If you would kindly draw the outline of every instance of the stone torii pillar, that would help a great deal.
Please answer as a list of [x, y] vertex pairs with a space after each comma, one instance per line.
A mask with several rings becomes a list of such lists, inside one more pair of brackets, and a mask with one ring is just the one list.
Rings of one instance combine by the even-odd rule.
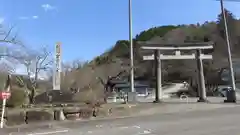
[[155, 101], [153, 101], [157, 103], [160, 102], [162, 99], [162, 92], [163, 94], [162, 89], [162, 77], [161, 66], [160, 51], [161, 50], [155, 50], [154, 53], [155, 69], [156, 81], [155, 97]]
[[205, 84], [204, 74], [203, 63], [201, 56], [201, 51], [202, 50], [198, 49], [195, 54], [196, 54], [197, 69], [198, 79], [198, 90], [199, 98], [198, 102], [206, 102], [207, 100]]

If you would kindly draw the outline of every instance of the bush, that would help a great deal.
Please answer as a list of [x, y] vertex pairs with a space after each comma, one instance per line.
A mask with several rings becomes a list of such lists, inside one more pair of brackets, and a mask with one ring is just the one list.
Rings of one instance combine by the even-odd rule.
[[25, 114], [26, 116], [25, 112], [21, 111], [17, 112], [15, 112], [7, 115], [7, 120], [6, 124], [9, 126], [18, 125], [26, 123], [25, 122]]
[[93, 115], [93, 110], [90, 108], [81, 108], [79, 111], [79, 118], [82, 118], [87, 119], [92, 117]]
[[[72, 98], [73, 94], [71, 92], [67, 91], [58, 91], [50, 90], [47, 92], [45, 92], [36, 96], [35, 98], [35, 102], [36, 104], [51, 103], [67, 103], [72, 102]], [[52, 98], [49, 98], [50, 97]]]
[[27, 123], [42, 121], [50, 121], [54, 120], [54, 112], [51, 110], [34, 110], [30, 111], [27, 111], [26, 114], [26, 119]]
[[73, 99], [75, 102], [79, 102], [90, 103], [95, 102], [97, 100], [97, 96], [96, 93], [92, 92], [94, 91], [88, 90], [90, 91], [79, 92], [74, 95]]
[[17, 107], [23, 105], [25, 102], [26, 97], [25, 94], [24, 90], [20, 89], [18, 90], [14, 90], [14, 88], [11, 92], [11, 96], [9, 100], [7, 100], [7, 107]]
[[79, 103], [83, 103], [96, 106], [99, 106], [104, 103], [104, 101], [103, 96], [100, 95], [102, 94], [97, 91], [93, 91], [89, 90], [90, 91], [85, 91], [76, 93], [73, 98], [73, 101]]

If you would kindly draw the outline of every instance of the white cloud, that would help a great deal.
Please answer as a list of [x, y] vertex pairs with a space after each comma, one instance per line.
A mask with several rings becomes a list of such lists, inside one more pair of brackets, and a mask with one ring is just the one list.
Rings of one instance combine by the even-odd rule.
[[24, 20], [32, 19], [36, 19], [40, 18], [36, 15], [30, 17], [26, 16], [22, 16], [17, 19]]
[[38, 19], [40, 17], [36, 16], [32, 16], [33, 19]]
[[3, 23], [5, 19], [4, 18], [0, 18], [0, 24], [2, 24]]
[[40, 6], [46, 11], [46, 12], [52, 10], [56, 10], [56, 7], [49, 4], [44, 4]]

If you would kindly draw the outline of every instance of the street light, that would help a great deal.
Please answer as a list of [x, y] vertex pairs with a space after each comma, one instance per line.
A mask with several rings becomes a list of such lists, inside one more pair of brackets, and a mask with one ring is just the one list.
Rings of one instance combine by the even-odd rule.
[[128, 12], [129, 20], [128, 18], [129, 22], [129, 34], [130, 50], [130, 80], [131, 88], [131, 92], [135, 92], [134, 85], [134, 70], [133, 55], [133, 47], [132, 32], [132, 0], [128, 0], [129, 4], [128, 2]]
[[[229, 35], [227, 23], [226, 16], [224, 9], [223, 0], [220, 0], [221, 9], [224, 22], [225, 31], [226, 39], [228, 54], [228, 59], [230, 71], [231, 81], [232, 89], [231, 93], [232, 91], [231, 95], [233, 96], [228, 96], [227, 94], [227, 100], [224, 101], [229, 102], [236, 102], [236, 94], [235, 90], [236, 90], [235, 80], [233, 68], [232, 59], [231, 49]], [[235, 0], [227, 0], [230, 1], [237, 1]]]

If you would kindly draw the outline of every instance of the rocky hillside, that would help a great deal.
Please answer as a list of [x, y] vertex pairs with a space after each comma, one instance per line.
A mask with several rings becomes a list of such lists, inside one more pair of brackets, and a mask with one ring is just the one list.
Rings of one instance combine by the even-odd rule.
[[[215, 43], [213, 52], [205, 52], [208, 53], [213, 53], [214, 61], [204, 61], [205, 74], [214, 72], [216, 75], [216, 71], [221, 68], [226, 66], [223, 60], [227, 58], [227, 52], [224, 31], [224, 27], [222, 18], [221, 13], [218, 17], [216, 22], [206, 22], [203, 24], [179, 25], [176, 26], [172, 25], [154, 27], [147, 30], [143, 31], [137, 35], [134, 39], [134, 53], [135, 75], [136, 79], [142, 79], [147, 80], [151, 83], [155, 80], [154, 73], [154, 63], [151, 61], [142, 61], [142, 52], [139, 45], [138, 46], [137, 41], [142, 41], [155, 40], [167, 42], [169, 41], [178, 43], [189, 42], [203, 42], [212, 41]], [[74, 69], [70, 72], [67, 73], [63, 79], [63, 84], [61, 85], [65, 88], [77, 88], [81, 90], [86, 90], [90, 89], [102, 91], [106, 82], [109, 77], [117, 76], [120, 78], [128, 79], [129, 63], [129, 42], [126, 40], [119, 40], [113, 47], [100, 56], [96, 57], [94, 60], [78, 69]], [[170, 61], [164, 61], [162, 69], [164, 70], [163, 72], [164, 80], [166, 81], [183, 80], [181, 79], [187, 80], [195, 76], [195, 71], [196, 67], [195, 61], [189, 60], [181, 60], [177, 61], [172, 60]], [[239, 57], [238, 51], [240, 47], [240, 20], [235, 19], [234, 15], [225, 9], [227, 16], [230, 33], [232, 51], [235, 58]]]

